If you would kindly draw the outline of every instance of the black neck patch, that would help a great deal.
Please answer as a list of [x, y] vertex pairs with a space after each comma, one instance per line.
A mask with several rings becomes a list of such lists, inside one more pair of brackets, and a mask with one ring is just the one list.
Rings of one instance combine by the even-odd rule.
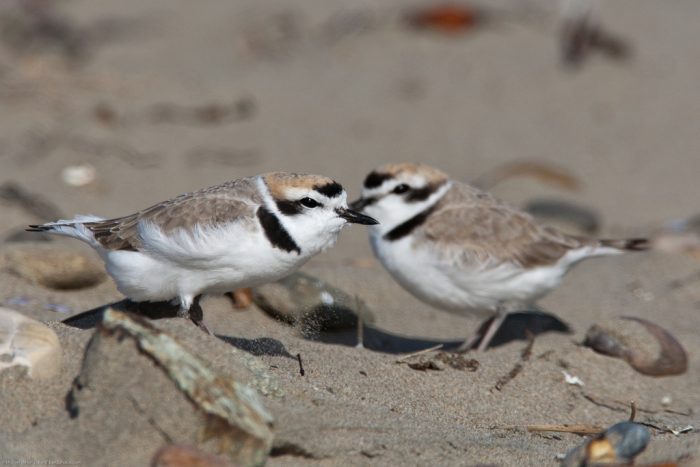
[[294, 215], [302, 213], [302, 206], [298, 202], [286, 200], [279, 200], [275, 199], [275, 203], [280, 212], [286, 215]]
[[368, 189], [376, 188], [380, 186], [387, 180], [392, 178], [393, 176], [389, 174], [385, 173], [379, 173], [374, 171], [369, 173], [364, 182], [364, 187]]
[[267, 238], [273, 246], [288, 252], [296, 251], [298, 255], [301, 254], [301, 249], [294, 241], [275, 215], [263, 206], [259, 206], [256, 214]]
[[433, 205], [396, 227], [384, 235], [384, 239], [391, 241], [396, 241], [410, 234], [414, 230], [425, 222], [430, 214], [434, 209], [436, 205]]
[[323, 185], [314, 185], [313, 189], [322, 194], [330, 198], [335, 197], [339, 195], [343, 192], [343, 187], [337, 182], [333, 181]]

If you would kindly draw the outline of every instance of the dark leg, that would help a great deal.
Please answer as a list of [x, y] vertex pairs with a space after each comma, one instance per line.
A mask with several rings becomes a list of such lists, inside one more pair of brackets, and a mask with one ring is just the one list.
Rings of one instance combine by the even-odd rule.
[[196, 325], [201, 329], [210, 335], [214, 335], [206, 326], [203, 321], [203, 311], [199, 303], [202, 295], [199, 295], [194, 298], [193, 302], [188, 311], [188, 315], [192, 322]]

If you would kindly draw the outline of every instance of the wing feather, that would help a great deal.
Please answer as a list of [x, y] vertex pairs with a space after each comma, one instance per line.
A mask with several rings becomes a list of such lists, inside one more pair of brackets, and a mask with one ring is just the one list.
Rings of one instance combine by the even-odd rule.
[[464, 184], [455, 184], [439, 203], [436, 209], [422, 227], [420, 232], [430, 241], [439, 243], [442, 250], [451, 255], [457, 255], [467, 261], [474, 260], [482, 261], [495, 260], [499, 263], [510, 262], [526, 267], [542, 266], [552, 264], [559, 260], [567, 251], [590, 244], [589, 240], [569, 235], [550, 227], [539, 225], [532, 216], [513, 207], [489, 194]]
[[143, 246], [139, 233], [139, 224], [146, 222], [166, 233], [179, 229], [192, 232], [195, 228], [228, 223], [238, 220], [251, 218], [257, 208], [262, 202], [252, 178], [234, 180], [221, 185], [183, 194], [128, 216], [100, 221], [86, 223], [83, 225], [92, 232], [98, 242], [105, 248], [111, 250], [128, 250], [137, 251]]

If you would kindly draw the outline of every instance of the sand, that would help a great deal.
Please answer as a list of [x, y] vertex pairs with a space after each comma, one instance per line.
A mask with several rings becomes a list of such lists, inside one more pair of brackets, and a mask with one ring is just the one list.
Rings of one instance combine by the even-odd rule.
[[[533, 2], [534, 15], [520, 18], [514, 1], [489, 4], [496, 20], [466, 35], [446, 36], [409, 30], [399, 21], [406, 2], [275, 1], [142, 1], [106, 2], [72, 0], [61, 3], [58, 11], [80, 31], [89, 30], [85, 57], [75, 62], [59, 57], [52, 46], [20, 55], [0, 46], [0, 183], [12, 181], [47, 198], [66, 214], [122, 215], [177, 194], [230, 179], [273, 170], [322, 173], [340, 180], [354, 199], [365, 174], [380, 163], [405, 160], [430, 163], [467, 182], [509, 161], [535, 159], [562, 167], [580, 180], [581, 190], [572, 192], [522, 177], [505, 182], [492, 190], [515, 205], [542, 198], [563, 199], [594, 210], [601, 220], [600, 236], [646, 235], [665, 223], [697, 213], [699, 158], [695, 123], [699, 115], [697, 21], [700, 5], [690, 0], [665, 4], [645, 0], [602, 2], [595, 9], [605, 26], [633, 44], [633, 57], [620, 63], [595, 54], [578, 69], [564, 69], [558, 61], [553, 3]], [[638, 404], [637, 420], [675, 429], [691, 425], [700, 430], [700, 340], [700, 280], [673, 287], [673, 281], [697, 274], [700, 264], [688, 256], [654, 252], [591, 260], [573, 269], [562, 285], [539, 304], [572, 327], [572, 334], [548, 333], [536, 336], [529, 361], [519, 362], [527, 342], [517, 339], [476, 356], [478, 370], [418, 371], [396, 361], [401, 352], [462, 339], [478, 327], [478, 319], [451, 315], [422, 304], [400, 288], [373, 258], [362, 227], [345, 230], [336, 247], [312, 260], [304, 269], [365, 300], [377, 318], [365, 349], [355, 349], [353, 332], [326, 334], [313, 341], [254, 307], [235, 312], [224, 297], [204, 300], [205, 320], [221, 342], [207, 345], [171, 320], [156, 322], [194, 345], [193, 351], [222, 371], [237, 366], [233, 347], [252, 352], [279, 386], [279, 393], [264, 398], [275, 419], [275, 443], [268, 465], [557, 465], [556, 457], [584, 441], [579, 435], [527, 432], [526, 425], [580, 423], [608, 426], [629, 417], [629, 401]], [[107, 409], [103, 417], [126, 427], [118, 440], [101, 439], [98, 413], [82, 422], [68, 418], [63, 400], [80, 368], [85, 346], [93, 331], [53, 324], [64, 347], [64, 374], [48, 382], [33, 381], [14, 370], [0, 375], [0, 459], [56, 458], [88, 465], [146, 464], [165, 441], [147, 422], [132, 425]], [[599, 355], [579, 344], [591, 324], [618, 316], [637, 316], [662, 325], [680, 341], [689, 355], [689, 370], [681, 376], [655, 378], [639, 374], [622, 361]], [[0, 272], [0, 303], [46, 323], [122, 299], [111, 281], [83, 290], [57, 291], [35, 285], [4, 270]], [[640, 462], [700, 458], [700, 440], [696, 431], [677, 435], [656, 430]], [[41, 218], [14, 203], [0, 200], [0, 240]], [[82, 188], [64, 184], [60, 171], [74, 164], [92, 164], [98, 180]], [[231, 104], [231, 115], [198, 117], [180, 109]], [[499, 391], [493, 387], [520, 362], [523, 370]], [[583, 386], [566, 384], [563, 370], [583, 381]], [[306, 375], [301, 376], [295, 354], [301, 354]], [[68, 314], [49, 310], [47, 304], [62, 305]]]

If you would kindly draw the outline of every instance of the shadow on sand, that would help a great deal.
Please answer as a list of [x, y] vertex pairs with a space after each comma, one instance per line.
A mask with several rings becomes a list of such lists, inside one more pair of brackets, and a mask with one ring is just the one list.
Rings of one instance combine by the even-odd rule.
[[[570, 327], [554, 315], [543, 311], [525, 311], [510, 313], [492, 340], [489, 348], [497, 347], [516, 340], [527, 341], [527, 331], [536, 336], [548, 332], [572, 333]], [[414, 352], [441, 344], [445, 350], [455, 350], [463, 342], [459, 340], [441, 340], [404, 336], [387, 332], [371, 325], [364, 325], [363, 344], [365, 348], [375, 351], [394, 354]], [[308, 339], [336, 345], [357, 346], [357, 332], [353, 330], [336, 332], [323, 332]], [[483, 332], [492, 320], [488, 319], [480, 326], [479, 333]]]
[[[527, 340], [527, 331], [536, 336], [548, 332], [572, 333], [570, 326], [552, 314], [540, 310], [510, 313], [491, 342], [490, 348], [497, 347], [516, 340]], [[454, 350], [461, 344], [462, 340], [442, 340], [405, 336], [388, 332], [372, 325], [365, 325], [363, 332], [363, 344], [366, 349], [384, 353], [396, 354], [414, 352], [441, 344], [445, 350]], [[126, 300], [104, 305], [78, 314], [63, 320], [63, 324], [82, 329], [94, 328], [101, 320], [105, 310], [110, 307], [122, 311], [136, 313], [151, 319], [171, 318], [177, 316], [178, 307], [167, 302], [138, 303]], [[235, 347], [257, 356], [264, 355], [295, 358], [280, 341], [270, 338], [249, 339], [222, 335], [216, 335], [219, 339]], [[333, 345], [356, 346], [358, 341], [357, 329], [344, 331], [322, 332], [305, 335], [306, 339]], [[486, 320], [480, 327], [479, 334], [486, 329], [491, 320]]]

